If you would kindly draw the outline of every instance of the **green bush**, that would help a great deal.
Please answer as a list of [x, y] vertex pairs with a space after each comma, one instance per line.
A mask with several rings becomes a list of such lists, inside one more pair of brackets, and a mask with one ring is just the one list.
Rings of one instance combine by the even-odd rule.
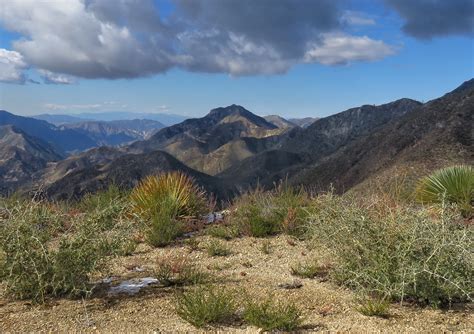
[[176, 310], [179, 316], [193, 325], [200, 328], [212, 324], [218, 324], [229, 323], [234, 319], [237, 308], [234, 295], [224, 290], [213, 287], [200, 287], [190, 291], [176, 294]]
[[196, 186], [192, 178], [180, 172], [172, 172], [154, 176], [150, 176], [146, 178], [131, 192], [130, 199], [132, 212], [139, 217], [145, 226], [147, 241], [152, 245], [156, 247], [166, 246], [182, 234], [183, 226], [187, 219], [197, 218], [202, 214], [207, 213], [208, 205], [205, 194], [200, 188]]
[[209, 256], [227, 256], [231, 254], [231, 252], [229, 248], [225, 246], [222, 242], [220, 242], [217, 240], [211, 240], [208, 244], [206, 248]]
[[85, 195], [75, 206], [80, 212], [86, 212], [97, 211], [99, 212], [104, 210], [109, 212], [113, 211], [120, 214], [123, 210], [125, 201], [128, 205], [127, 198], [128, 194], [115, 185], [111, 185], [105, 190], [94, 193], [90, 193]]
[[214, 225], [216, 226], [212, 226], [207, 230], [207, 234], [213, 237], [218, 238], [225, 240], [230, 240], [236, 238], [238, 235], [238, 231], [234, 226], [218, 225]]
[[171, 172], [162, 174], [158, 176], [150, 176], [144, 179], [138, 186], [134, 188], [130, 196], [133, 211], [138, 215], [145, 219], [151, 218], [158, 212], [163, 211], [165, 205], [171, 213], [173, 212], [176, 218], [196, 217], [207, 212], [208, 206], [204, 192], [195, 184], [193, 179], [181, 172]]
[[447, 208], [437, 217], [435, 212], [426, 209], [407, 206], [394, 206], [390, 203], [375, 200], [364, 205], [359, 204], [352, 198], [344, 198], [329, 194], [318, 197], [315, 201], [315, 211], [309, 220], [309, 228], [318, 247], [325, 247], [337, 263], [330, 274], [338, 282], [369, 293], [402, 301], [408, 299], [416, 302], [436, 305], [444, 305], [456, 301], [471, 301], [474, 256], [472, 252], [473, 231], [472, 227], [458, 223], [459, 217], [454, 211]]
[[390, 305], [391, 304], [387, 301], [383, 299], [367, 299], [363, 301], [362, 301], [360, 306], [356, 309], [362, 314], [368, 316], [374, 316], [383, 318], [387, 318], [389, 315], [388, 311], [389, 311]]
[[299, 263], [291, 267], [291, 274], [302, 278], [314, 278], [318, 276], [321, 277], [325, 276], [328, 272], [329, 267], [327, 266], [318, 264], [316, 261], [308, 261], [310, 262], [303, 263]]
[[154, 216], [147, 222], [146, 231], [146, 239], [149, 244], [155, 247], [162, 247], [170, 244], [183, 233], [183, 229], [184, 225], [182, 221], [177, 218], [174, 208], [163, 203], [163, 205], [156, 211]]
[[232, 216], [232, 222], [237, 225], [242, 234], [258, 237], [264, 237], [283, 232], [287, 233], [291, 235], [300, 236], [304, 235], [304, 223], [307, 216], [307, 208], [309, 201], [308, 195], [303, 191], [294, 189], [282, 184], [272, 191], [266, 192], [259, 189], [241, 196], [234, 204], [235, 209]]
[[245, 308], [243, 315], [244, 320], [249, 324], [253, 325], [267, 331], [277, 330], [286, 331], [292, 331], [297, 329], [301, 324], [302, 320], [300, 311], [294, 304], [280, 303], [274, 302], [271, 297], [262, 302], [253, 302], [248, 304]]
[[28, 201], [20, 201], [7, 209], [7, 214], [0, 217], [0, 251], [3, 255], [0, 271], [7, 290], [13, 296], [21, 299], [30, 298], [37, 302], [43, 302], [47, 297], [64, 296], [77, 296], [90, 292], [92, 287], [89, 279], [91, 274], [105, 265], [107, 256], [113, 255], [121, 244], [118, 234], [113, 231], [104, 232], [102, 221], [94, 219], [94, 212], [85, 217], [82, 215], [72, 216], [61, 211], [54, 205], [42, 202]]
[[474, 212], [473, 206], [474, 198], [474, 170], [472, 166], [462, 165], [444, 168], [436, 171], [432, 174], [421, 179], [418, 183], [416, 190], [416, 198], [423, 203], [441, 203], [445, 201], [449, 203], [456, 203], [461, 209], [464, 215], [469, 216]]

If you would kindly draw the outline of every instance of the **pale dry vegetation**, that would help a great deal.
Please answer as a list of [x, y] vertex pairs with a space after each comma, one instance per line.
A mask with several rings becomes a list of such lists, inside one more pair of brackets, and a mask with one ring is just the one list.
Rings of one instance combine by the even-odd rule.
[[[173, 173], [147, 179], [129, 194], [112, 186], [108, 191], [88, 196], [78, 203], [52, 203], [14, 197], [0, 200], [0, 272], [3, 303], [0, 307], [15, 307], [15, 300], [25, 299], [40, 303], [79, 297], [97, 301], [104, 296], [104, 277], [123, 276], [123, 263], [140, 262], [133, 277], [151, 276], [160, 283], [143, 302], [148, 306], [156, 298], [163, 312], [177, 323], [183, 321], [200, 328], [219, 327], [227, 330], [250, 328], [291, 331], [301, 328], [320, 328], [310, 321], [316, 316], [332, 325], [334, 320], [354, 322], [358, 315], [383, 319], [391, 319], [394, 313], [401, 317], [422, 312], [432, 312], [431, 307], [444, 309], [461, 308], [461, 325], [470, 320], [468, 309], [472, 302], [474, 269], [473, 232], [471, 221], [466, 215], [466, 201], [437, 201], [420, 203], [381, 192], [361, 198], [349, 193], [341, 196], [330, 193], [315, 195], [282, 185], [269, 192], [259, 190], [243, 195], [233, 203], [224, 222], [194, 231], [190, 226], [210, 209], [204, 193], [186, 176]], [[124, 316], [121, 307], [113, 308], [114, 313]], [[183, 237], [184, 231], [193, 231], [192, 237]], [[398, 325], [399, 319], [374, 321], [393, 321], [392, 326]], [[140, 301], [141, 294], [127, 299]], [[383, 323], [375, 322], [378, 330], [383, 329]], [[182, 324], [181, 330], [190, 330]], [[341, 314], [332, 319], [331, 314]], [[174, 330], [168, 326], [162, 330]]]

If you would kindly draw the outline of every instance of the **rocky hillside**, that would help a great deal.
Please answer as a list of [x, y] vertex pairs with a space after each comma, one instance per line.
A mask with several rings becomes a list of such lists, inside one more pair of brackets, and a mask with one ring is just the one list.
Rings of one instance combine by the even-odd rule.
[[158, 150], [166, 151], [187, 165], [202, 172], [214, 175], [232, 166], [237, 162], [269, 149], [280, 141], [280, 136], [286, 131], [270, 123], [263, 118], [252, 113], [241, 106], [232, 105], [227, 107], [214, 109], [205, 117], [196, 119], [190, 119], [176, 125], [162, 129], [148, 140], [131, 144], [128, 151], [134, 153], [143, 153]]
[[0, 173], [1, 177], [0, 186], [0, 194], [6, 194], [20, 184], [30, 179], [34, 173], [45, 168], [49, 162], [60, 160], [64, 157], [55, 150], [52, 146], [38, 138], [31, 137], [19, 129], [11, 125], [0, 126]]
[[347, 144], [338, 151], [304, 170], [300, 170], [293, 178], [293, 183], [311, 184], [323, 189], [332, 184], [341, 191], [346, 190], [362, 182], [382, 174], [394, 174], [397, 170], [412, 175], [422, 175], [434, 169], [457, 163], [474, 164], [473, 130], [474, 100], [474, 79], [466, 82], [458, 88], [440, 98], [430, 101], [373, 132], [357, 140]]
[[264, 117], [264, 119], [268, 121], [270, 123], [278, 127], [279, 128], [291, 128], [297, 126], [295, 123], [293, 123], [278, 115], [269, 115]]
[[[332, 184], [339, 191], [344, 191], [379, 176], [395, 174], [397, 170], [408, 170], [412, 174], [421, 174], [436, 168], [455, 163], [473, 163], [472, 127], [474, 83], [471, 79], [449, 94], [424, 104], [410, 99], [402, 99], [378, 106], [368, 105], [350, 109], [317, 121], [307, 128], [295, 127], [282, 129], [238, 105], [214, 109], [205, 117], [187, 120], [179, 124], [162, 129], [148, 139], [118, 148], [104, 147], [92, 149], [57, 162], [60, 152], [38, 162], [31, 160], [34, 167], [26, 173], [28, 159], [18, 158], [19, 162], [11, 170], [24, 170], [23, 176], [13, 183], [2, 181], [2, 189], [46, 189], [48, 195], [54, 198], [78, 197], [87, 192], [102, 189], [114, 182], [127, 188], [133, 186], [144, 176], [162, 171], [179, 170], [187, 171], [212, 192], [226, 198], [236, 189], [244, 190], [259, 185], [270, 187], [284, 178], [292, 184], [308, 186], [319, 189], [326, 189]], [[32, 131], [39, 131], [28, 120], [18, 117], [24, 127]], [[34, 120], [39, 123], [40, 129], [46, 128], [56, 134], [57, 128], [45, 122]], [[14, 155], [8, 150], [10, 167]], [[56, 152], [55, 148], [49, 147], [44, 152]], [[76, 131], [76, 129], [64, 129], [61, 131]]]
[[235, 180], [242, 188], [253, 187], [257, 183], [270, 186], [275, 182], [281, 179], [298, 173], [315, 163], [324, 159], [337, 151], [341, 148], [375, 131], [382, 126], [395, 120], [419, 107], [422, 103], [409, 99], [403, 99], [379, 106], [365, 105], [357, 108], [353, 108], [319, 120], [305, 129], [296, 128], [289, 132], [285, 138], [271, 151], [264, 152], [258, 155], [244, 160], [220, 174], [224, 179]]
[[[212, 194], [222, 200], [230, 198], [233, 192], [233, 186], [227, 186], [220, 180], [211, 176], [201, 173], [186, 166], [169, 154], [162, 151], [154, 151], [149, 153], [137, 154], [122, 154], [117, 157], [113, 156], [118, 152], [112, 151], [109, 156], [115, 159], [102, 159], [98, 162], [94, 163], [90, 158], [90, 154], [84, 157], [85, 165], [81, 168], [76, 168], [60, 178], [53, 179], [47, 184], [42, 184], [38, 183], [36, 186], [43, 189], [45, 194], [50, 198], [57, 199], [70, 199], [79, 198], [88, 193], [106, 189], [113, 184], [125, 189], [128, 189], [138, 184], [141, 179], [149, 175], [158, 174], [171, 171], [180, 171], [184, 172], [191, 177], [210, 194]], [[60, 163], [54, 171], [64, 166]]]

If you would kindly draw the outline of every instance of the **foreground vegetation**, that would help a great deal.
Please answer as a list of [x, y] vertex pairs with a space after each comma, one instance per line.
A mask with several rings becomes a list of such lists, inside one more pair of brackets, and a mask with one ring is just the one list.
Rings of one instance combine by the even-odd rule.
[[[368, 316], [388, 317], [391, 302], [447, 307], [457, 303], [472, 302], [474, 269], [473, 232], [471, 221], [472, 198], [449, 196], [450, 200], [443, 189], [433, 200], [413, 201], [399, 200], [390, 194], [378, 193], [362, 198], [350, 193], [341, 196], [330, 193], [313, 195], [301, 189], [295, 189], [282, 185], [269, 192], [259, 190], [243, 195], [233, 203], [225, 220], [202, 231], [196, 224], [211, 207], [204, 193], [185, 175], [174, 173], [146, 179], [129, 195], [112, 186], [107, 192], [88, 196], [77, 203], [52, 203], [12, 197], [0, 200], [0, 276], [7, 295], [14, 299], [30, 299], [39, 303], [55, 297], [86, 297], [94, 293], [97, 281], [117, 257], [133, 254], [137, 245], [144, 242], [153, 247], [162, 247], [180, 243], [180, 237], [187, 231], [210, 235], [204, 244], [186, 238], [186, 248], [191, 252], [203, 252], [216, 261], [223, 261], [237, 251], [227, 245], [230, 239], [250, 237], [265, 238], [279, 234], [288, 235], [288, 247], [292, 247], [296, 241], [325, 255], [318, 258], [294, 258], [287, 273], [306, 280], [328, 281], [351, 288], [363, 300], [356, 310]], [[284, 302], [270, 296], [265, 301], [243, 297], [248, 291], [231, 291], [219, 289], [220, 281], [189, 260], [165, 258], [156, 263], [153, 274], [163, 287], [177, 288], [174, 311], [185, 320], [198, 327], [242, 322], [267, 330], [292, 330], [300, 327], [303, 316], [297, 304]], [[263, 258], [276, 251], [266, 238], [256, 247]], [[420, 193], [424, 179], [415, 191]], [[223, 262], [219, 267], [230, 265]]]

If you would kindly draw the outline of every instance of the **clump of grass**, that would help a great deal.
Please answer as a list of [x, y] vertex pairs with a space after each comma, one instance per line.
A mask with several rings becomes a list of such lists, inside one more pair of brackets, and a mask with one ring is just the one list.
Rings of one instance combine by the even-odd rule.
[[430, 175], [419, 180], [415, 193], [417, 200], [423, 203], [441, 203], [444, 201], [457, 204], [460, 208], [465, 216], [471, 216], [474, 212], [473, 206], [474, 200], [474, 167], [466, 165], [461, 165], [444, 168], [436, 171]]
[[227, 247], [221, 242], [217, 240], [211, 240], [207, 245], [206, 249], [209, 256], [220, 256], [222, 257], [227, 256], [231, 254], [231, 250]]
[[301, 263], [301, 262], [296, 264], [291, 267], [291, 274], [303, 278], [309, 278], [311, 279], [317, 277], [323, 277], [328, 274], [329, 266], [327, 265], [321, 265], [314, 261], [309, 261], [311, 262]]
[[218, 238], [225, 240], [230, 240], [236, 238], [238, 235], [238, 230], [233, 226], [219, 225], [215, 225], [207, 229], [207, 234], [213, 237]]
[[184, 222], [188, 219], [196, 218], [207, 212], [208, 206], [204, 192], [199, 188], [190, 177], [180, 172], [172, 172], [154, 176], [150, 176], [144, 179], [132, 192], [130, 196], [132, 211], [145, 222], [146, 227], [147, 241], [152, 245], [157, 247], [166, 246], [182, 234]]
[[248, 323], [267, 331], [277, 330], [284, 331], [291, 331], [295, 330], [300, 326], [302, 321], [301, 312], [294, 304], [280, 303], [275, 302], [271, 297], [261, 302], [253, 302], [248, 304], [245, 308], [243, 315], [244, 320]]
[[195, 237], [190, 237], [192, 238], [189, 238], [184, 241], [184, 245], [188, 248], [190, 252], [197, 251], [200, 249], [200, 244], [199, 240]]
[[[91, 291], [90, 276], [93, 272], [103, 268], [108, 257], [117, 253], [123, 241], [116, 229], [124, 227], [119, 222], [109, 226], [110, 222], [104, 225], [96, 211], [76, 216], [71, 216], [54, 205], [45, 202], [29, 201], [20, 201], [8, 207], [6, 216], [0, 217], [0, 253], [4, 254], [0, 269], [2, 279], [8, 292], [13, 296], [20, 299], [29, 298], [36, 302], [44, 302], [48, 297], [65, 296], [76, 296], [86, 294]], [[108, 226], [112, 230], [105, 231], [103, 226]]]
[[115, 185], [110, 185], [107, 189], [93, 193], [89, 193], [84, 196], [81, 200], [76, 203], [74, 207], [78, 209], [79, 212], [105, 211], [109, 212], [113, 211], [117, 213], [124, 211], [122, 206], [129, 194]]
[[174, 212], [175, 216], [180, 218], [192, 216], [193, 217], [206, 213], [207, 205], [205, 194], [194, 182], [192, 178], [181, 172], [171, 172], [162, 174], [158, 176], [150, 176], [144, 179], [132, 192], [130, 196], [133, 210], [135, 213], [145, 218], [151, 218], [158, 211], [162, 211], [162, 206], [168, 206]]
[[164, 258], [158, 262], [158, 267], [155, 273], [155, 277], [160, 281], [160, 283], [166, 286], [178, 286], [200, 284], [206, 283], [209, 279], [209, 275], [201, 270], [194, 264], [192, 264], [187, 258], [178, 258]]
[[289, 187], [284, 184], [280, 184], [275, 190], [267, 192], [257, 189], [240, 197], [234, 204], [235, 209], [231, 219], [239, 228], [242, 234], [258, 237], [264, 237], [283, 232], [287, 233], [291, 235], [300, 236], [304, 235], [304, 224], [307, 213], [306, 207], [309, 205], [309, 197], [306, 192]]
[[[158, 208], [155, 214], [148, 222], [145, 231], [146, 239], [149, 244], [155, 247], [160, 247], [167, 246], [183, 234], [184, 223], [176, 217], [176, 212], [170, 199], [165, 199], [162, 203], [163, 205]], [[169, 202], [169, 206], [165, 205]]]
[[383, 299], [367, 299], [363, 301], [362, 301], [360, 306], [357, 309], [360, 313], [366, 316], [371, 316], [386, 318], [389, 316], [389, 312], [390, 304], [387, 300]]
[[268, 240], [264, 240], [261, 245], [260, 251], [261, 249], [262, 253], [267, 255], [272, 253], [273, 252], [273, 248], [271, 242]]
[[177, 294], [176, 299], [176, 310], [179, 316], [196, 327], [201, 328], [207, 325], [211, 325], [229, 323], [234, 319], [237, 308], [234, 295], [233, 294], [224, 290], [213, 287], [199, 287], [199, 288], [186, 292]]
[[473, 229], [467, 225], [456, 223], [460, 218], [455, 210], [445, 206], [439, 214], [423, 207], [402, 206], [386, 203], [384, 198], [375, 198], [364, 203], [349, 197], [339, 197], [332, 194], [317, 197], [314, 204], [315, 210], [309, 221], [309, 228], [318, 247], [325, 248], [336, 262], [329, 275], [336, 281], [368, 294], [384, 295], [389, 299], [404, 301], [408, 300], [423, 304], [442, 306], [453, 302], [472, 301], [472, 278], [474, 274], [472, 251]]

